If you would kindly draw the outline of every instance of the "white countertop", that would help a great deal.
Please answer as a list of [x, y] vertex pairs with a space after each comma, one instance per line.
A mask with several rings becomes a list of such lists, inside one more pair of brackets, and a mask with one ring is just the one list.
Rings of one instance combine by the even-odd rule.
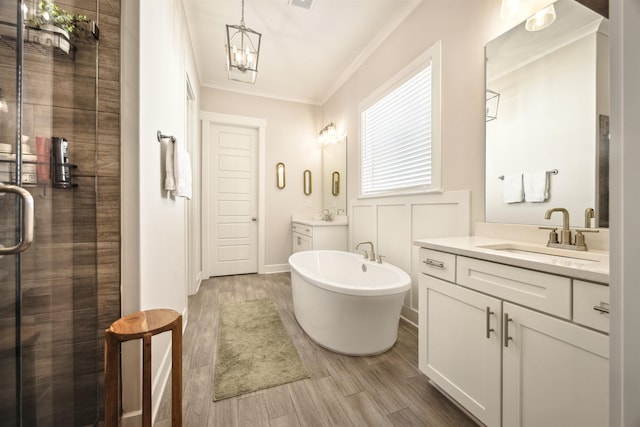
[[333, 215], [331, 221], [327, 221], [321, 220], [321, 216], [313, 216], [309, 217], [298, 215], [292, 215], [292, 222], [310, 226], [348, 226], [348, 217], [344, 215]]
[[609, 283], [609, 253], [604, 251], [590, 250], [585, 253], [593, 260], [586, 260], [570, 257], [582, 255], [576, 251], [563, 249], [555, 250], [560, 256], [522, 251], [512, 252], [489, 248], [485, 246], [506, 246], [539, 248], [546, 251], [546, 244], [507, 240], [477, 236], [461, 237], [426, 239], [419, 239], [414, 241], [414, 245], [429, 249], [505, 264], [579, 279], [607, 284]]
[[294, 220], [292, 222], [310, 226], [348, 226], [347, 222], [330, 221], [316, 220]]

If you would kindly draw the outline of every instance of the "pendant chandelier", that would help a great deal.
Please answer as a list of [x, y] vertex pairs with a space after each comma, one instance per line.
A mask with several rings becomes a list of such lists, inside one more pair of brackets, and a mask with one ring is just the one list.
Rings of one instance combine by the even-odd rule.
[[228, 77], [231, 80], [254, 84], [257, 78], [259, 54], [260, 48], [261, 34], [245, 26], [244, 17], [244, 0], [242, 0], [242, 12], [240, 25], [226, 25], [227, 40], [226, 47], [226, 53]]

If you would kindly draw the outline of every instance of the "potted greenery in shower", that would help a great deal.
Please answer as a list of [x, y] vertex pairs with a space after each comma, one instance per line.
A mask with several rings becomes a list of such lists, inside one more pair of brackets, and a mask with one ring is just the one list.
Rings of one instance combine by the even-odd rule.
[[92, 21], [87, 16], [83, 15], [70, 13], [54, 4], [52, 0], [39, 0], [31, 10], [25, 9], [25, 23], [29, 30], [31, 30], [28, 36], [29, 41], [35, 42], [44, 45], [54, 46], [59, 48], [67, 54], [74, 48], [70, 41], [76, 41], [86, 37], [89, 33], [97, 39], [97, 27], [89, 26]]

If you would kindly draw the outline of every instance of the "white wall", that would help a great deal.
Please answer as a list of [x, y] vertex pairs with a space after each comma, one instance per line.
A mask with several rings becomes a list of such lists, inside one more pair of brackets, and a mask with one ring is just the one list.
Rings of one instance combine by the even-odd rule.
[[[572, 225], [583, 226], [585, 207], [596, 208], [596, 144], [598, 139], [596, 98], [597, 82], [596, 68], [597, 34], [591, 33], [572, 43], [547, 54], [536, 60], [488, 82], [488, 88], [500, 94], [498, 118], [486, 123], [487, 144], [486, 173], [486, 221], [500, 223], [562, 225], [562, 215], [553, 216], [550, 221], [543, 220], [546, 210], [554, 206], [561, 206], [569, 210]], [[550, 185], [550, 196], [546, 202], [534, 203], [503, 203], [503, 182], [498, 176], [559, 169], [559, 175], [549, 175]]]
[[638, 333], [640, 329], [640, 311], [638, 307], [640, 296], [638, 255], [640, 251], [640, 226], [637, 219], [640, 208], [640, 194], [637, 187], [640, 182], [640, 169], [637, 162], [640, 157], [640, 145], [638, 141], [640, 129], [640, 57], [637, 53], [640, 39], [640, 3], [636, 0], [619, 0], [610, 2], [611, 22], [611, 72], [612, 90], [611, 133], [612, 137], [610, 178], [611, 188], [611, 245], [610, 272], [611, 312], [610, 425], [628, 427], [640, 425], [640, 406], [637, 399], [640, 394], [640, 341]]
[[[317, 141], [317, 136], [321, 127], [319, 118], [321, 110], [316, 106], [247, 95], [203, 87], [201, 91], [201, 111], [206, 112], [229, 114], [262, 119], [266, 119], [266, 156], [264, 160], [266, 176], [258, 178], [265, 181], [266, 212], [265, 259], [265, 272], [288, 271], [288, 258], [291, 254], [292, 247], [291, 214], [319, 214], [322, 209], [321, 179], [322, 173], [322, 147]], [[286, 169], [286, 186], [283, 190], [276, 187], [276, 175], [275, 167], [278, 162], [284, 162]], [[303, 192], [303, 172], [306, 168], [312, 171], [313, 193], [307, 197]]]
[[[122, 225], [122, 314], [157, 308], [173, 309], [184, 315], [183, 324], [187, 321], [186, 247], [187, 248], [185, 199], [170, 197], [162, 188], [165, 150], [155, 137], [158, 130], [177, 138], [176, 144], [184, 144], [187, 132], [186, 115], [186, 74], [190, 75], [191, 82], [199, 82], [194, 61], [181, 0], [156, 0], [139, 2], [122, 2], [122, 121]], [[137, 345], [131, 345], [123, 357], [123, 408], [125, 417], [135, 418], [139, 409], [139, 353]], [[155, 413], [170, 371], [170, 334], [161, 334], [153, 338], [152, 369], [153, 407]], [[194, 88], [198, 99], [198, 84]]]
[[459, 190], [471, 190], [471, 213], [472, 223], [484, 220], [484, 46], [491, 38], [504, 30], [508, 24], [499, 20], [500, 2], [495, 0], [468, 1], [462, 0], [442, 1], [424, 0], [414, 11], [380, 46], [344, 85], [330, 97], [323, 107], [324, 121], [333, 121], [349, 135], [347, 156], [349, 176], [348, 191], [350, 199], [358, 194], [359, 178], [359, 132], [358, 103], [436, 42], [442, 39], [442, 86], [441, 90], [442, 108], [441, 118], [442, 152], [442, 184], [444, 191]]

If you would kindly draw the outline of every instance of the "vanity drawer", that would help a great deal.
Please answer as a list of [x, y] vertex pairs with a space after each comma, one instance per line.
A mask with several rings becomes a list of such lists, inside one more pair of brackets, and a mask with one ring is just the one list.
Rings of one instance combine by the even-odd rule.
[[579, 280], [574, 280], [573, 285], [573, 317], [574, 322], [599, 330], [603, 332], [609, 333], [609, 307], [610, 299], [608, 286]]
[[455, 282], [456, 262], [456, 255], [432, 250], [423, 248], [420, 248], [419, 254], [420, 262], [420, 272], [432, 276], [452, 282]]
[[292, 230], [294, 233], [298, 233], [309, 237], [313, 237], [313, 227], [311, 226], [298, 223], [292, 223]]
[[541, 272], [480, 260], [459, 256], [457, 256], [457, 283], [493, 296], [512, 302], [568, 319], [571, 315], [571, 279]]

